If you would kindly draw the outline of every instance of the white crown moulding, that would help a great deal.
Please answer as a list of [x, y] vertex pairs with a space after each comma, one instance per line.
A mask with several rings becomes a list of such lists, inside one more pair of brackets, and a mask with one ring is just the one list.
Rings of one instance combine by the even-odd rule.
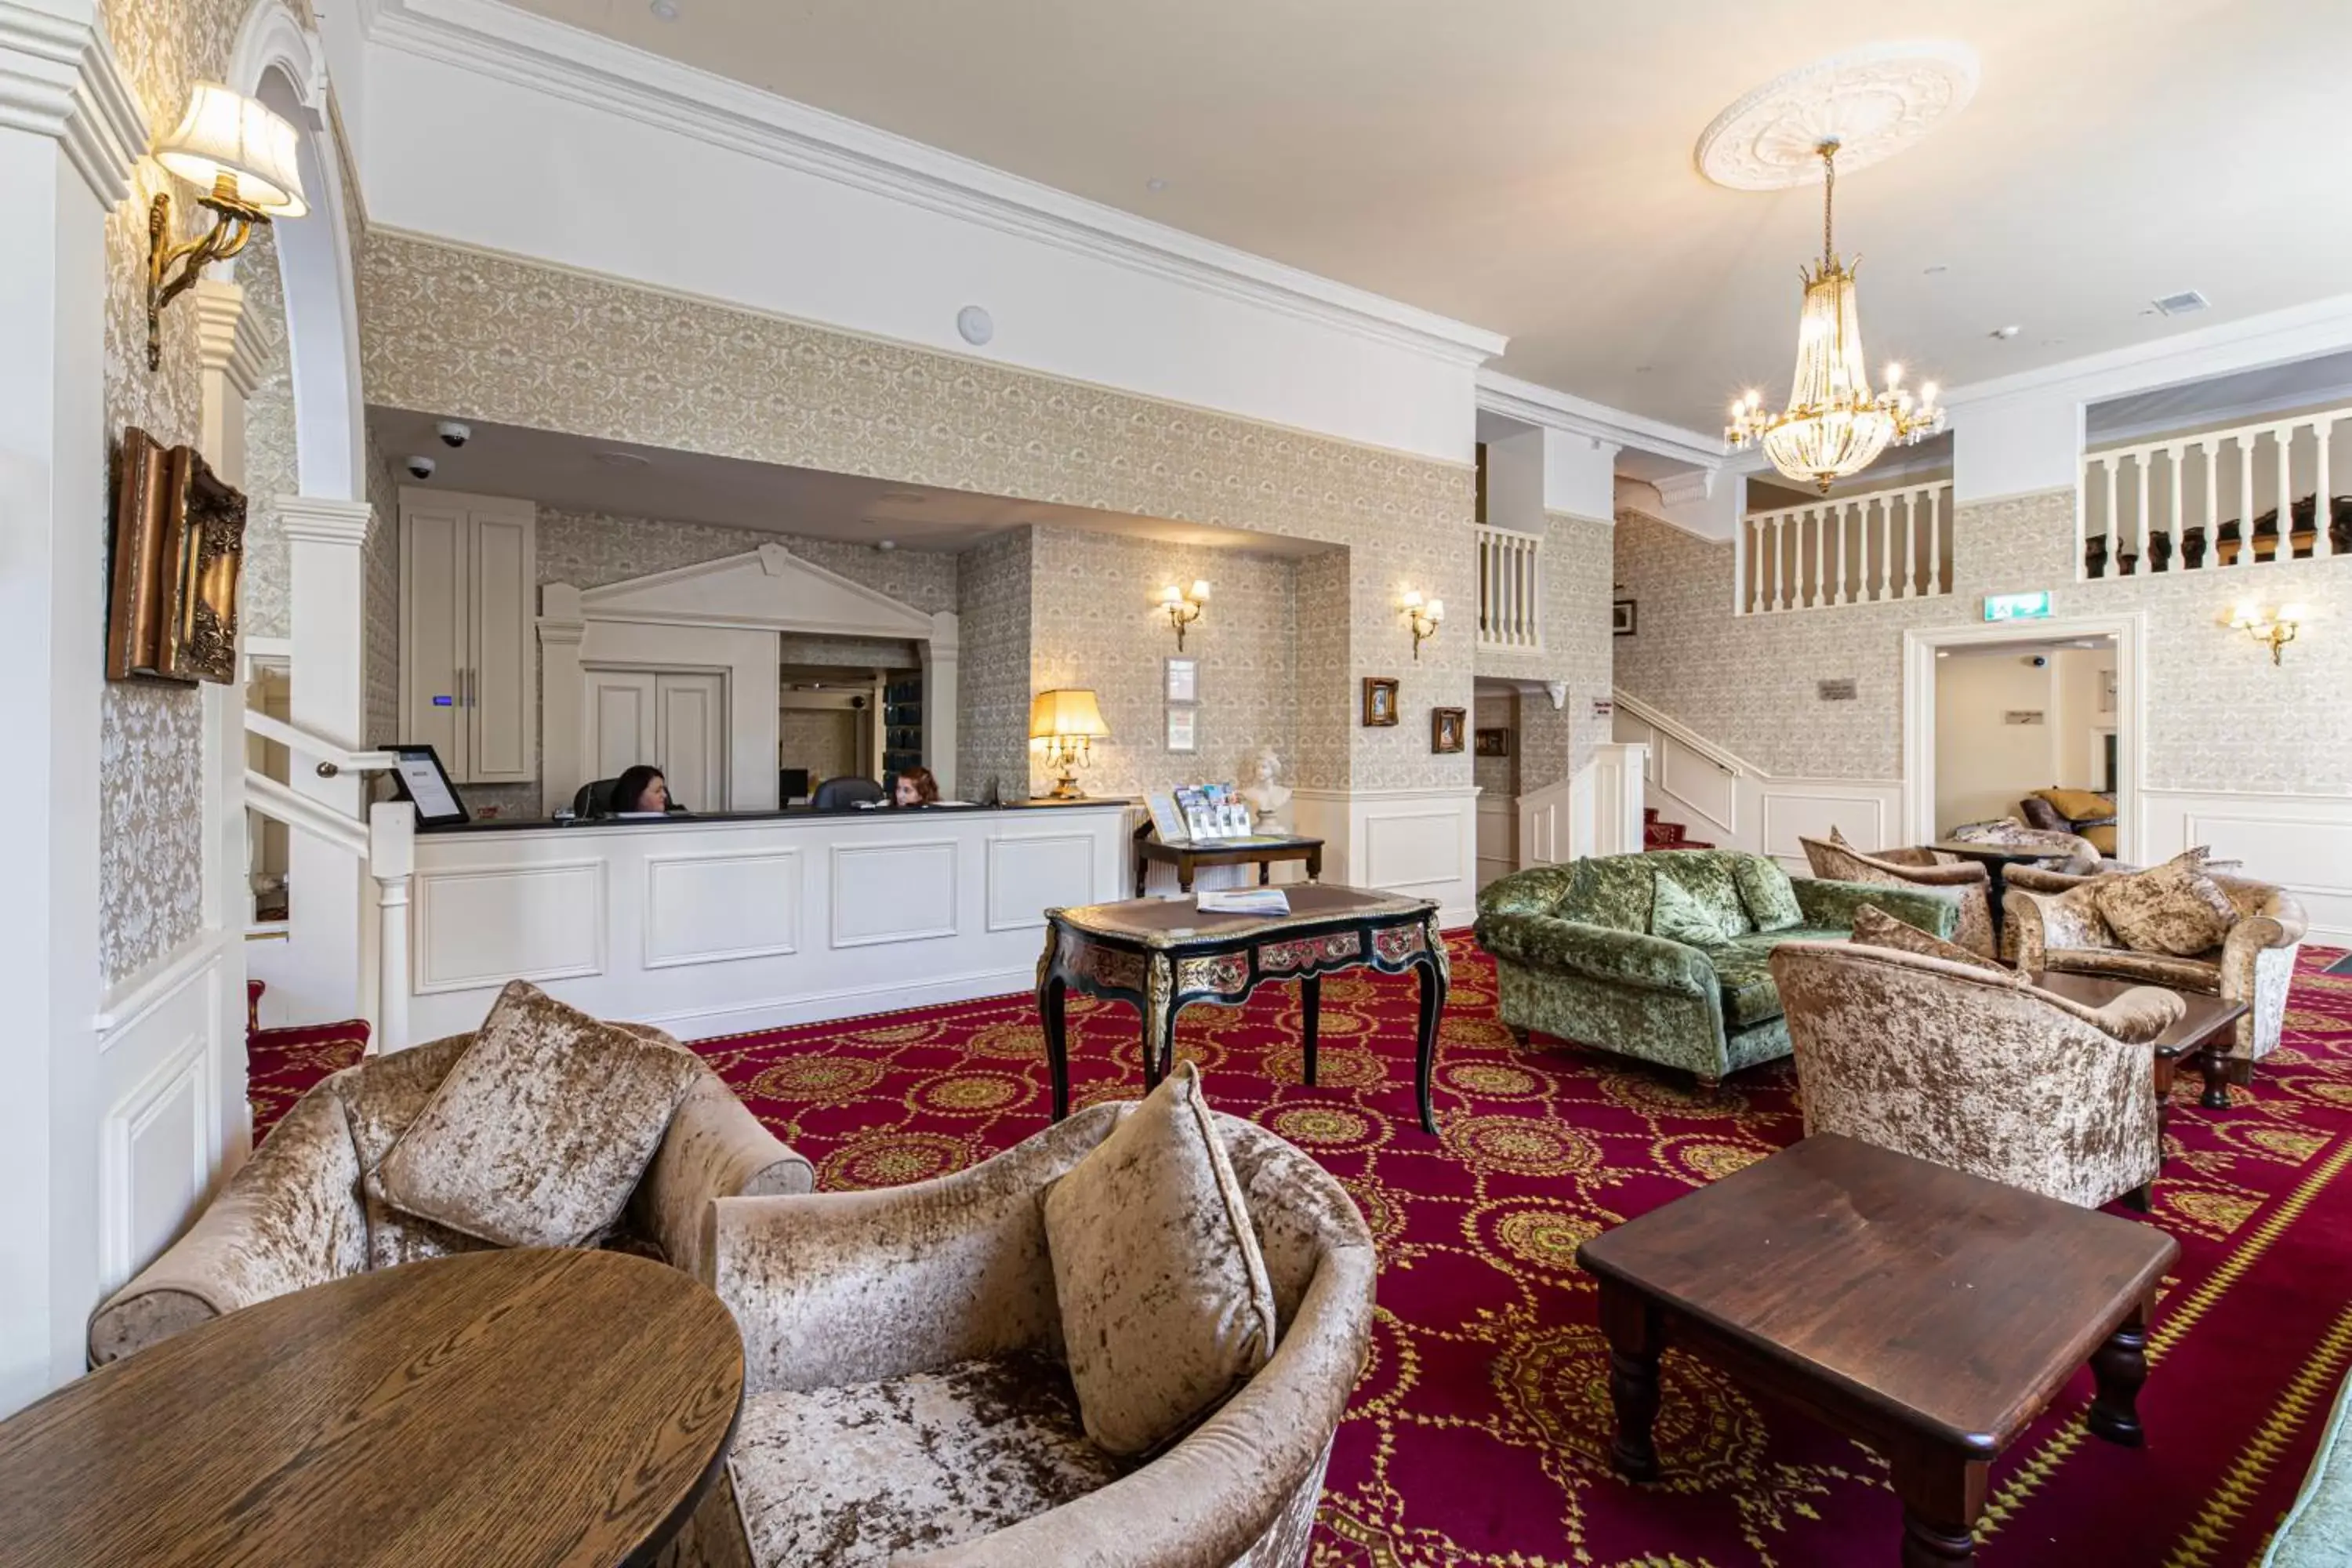
[[495, 78], [826, 179], [1419, 353], [1441, 363], [1472, 368], [1505, 352], [1506, 337], [1124, 212], [952, 153], [491, 0], [360, 0], [360, 21], [369, 42]]
[[1480, 370], [1477, 378], [1477, 409], [1526, 424], [1583, 437], [1598, 444], [1634, 448], [1711, 469], [1725, 466], [1726, 455], [1721, 439], [1489, 370]]
[[63, 0], [70, 15], [16, 0], [0, 0], [0, 125], [58, 139], [69, 162], [104, 206], [110, 208], [131, 196], [131, 173], [150, 144], [150, 132], [145, 111], [129, 85], [93, 0]]

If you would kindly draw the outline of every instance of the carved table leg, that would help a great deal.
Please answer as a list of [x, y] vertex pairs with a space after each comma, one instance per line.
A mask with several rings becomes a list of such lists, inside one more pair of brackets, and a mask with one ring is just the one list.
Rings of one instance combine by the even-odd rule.
[[1653, 1438], [1654, 1425], [1660, 1407], [1659, 1361], [1663, 1346], [1662, 1323], [1656, 1308], [1617, 1282], [1603, 1278], [1600, 1286], [1599, 1317], [1611, 1348], [1609, 1386], [1618, 1426], [1611, 1452], [1614, 1467], [1630, 1480], [1643, 1482], [1656, 1480], [1660, 1470]]
[[1300, 980], [1300, 995], [1303, 1023], [1304, 1083], [1312, 1088], [1317, 1085], [1319, 1026], [1320, 975], [1309, 974]]
[[1172, 1062], [1175, 1014], [1171, 961], [1163, 953], [1154, 953], [1150, 958], [1147, 985], [1148, 1004], [1144, 1011], [1142, 1047], [1146, 1094], [1156, 1089]]
[[1423, 1131], [1433, 1136], [1437, 1134], [1433, 1103], [1433, 1079], [1440, 1023], [1450, 985], [1450, 963], [1439, 928], [1437, 914], [1432, 910], [1425, 921], [1426, 953], [1420, 968], [1420, 998], [1417, 1043], [1416, 1088]]
[[2138, 1447], [2145, 1442], [2144, 1431], [2136, 1412], [2136, 1395], [2148, 1375], [2145, 1352], [2147, 1308], [2143, 1304], [2094, 1352], [2091, 1363], [2097, 1389], [2086, 1420], [2087, 1427], [2095, 1434], [2121, 1446]]
[[1037, 968], [1037, 1003], [1045, 1037], [1053, 1095], [1053, 1120], [1059, 1122], [1068, 1111], [1068, 1085], [1065, 1003], [1066, 982], [1055, 972], [1059, 931], [1049, 920], [1045, 949]]
[[1904, 1504], [1904, 1530], [1901, 1562], [1905, 1568], [1937, 1568], [1973, 1562], [1975, 1554], [1972, 1531], [1985, 1500], [1987, 1461], [1969, 1458], [1965, 1453], [1925, 1446], [1897, 1451], [1894, 1458], [1894, 1487]]
[[2178, 1060], [2171, 1055], [2160, 1055], [2156, 1058], [2154, 1079], [2158, 1108], [2159, 1173], [2167, 1163], [2172, 1090], [2177, 1079]]
[[2205, 1047], [2200, 1055], [2200, 1064], [2204, 1079], [2204, 1089], [2200, 1100], [2200, 1106], [2206, 1109], [2225, 1110], [2230, 1108], [2228, 1087], [2229, 1063], [2227, 1040], [2217, 1040]]

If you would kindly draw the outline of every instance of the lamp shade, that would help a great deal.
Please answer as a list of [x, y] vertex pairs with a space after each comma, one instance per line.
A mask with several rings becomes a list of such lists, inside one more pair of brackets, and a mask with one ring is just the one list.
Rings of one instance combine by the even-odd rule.
[[1095, 692], [1088, 689], [1059, 689], [1039, 692], [1032, 700], [1029, 732], [1031, 740], [1061, 737], [1107, 738], [1109, 733], [1101, 715]]
[[266, 106], [217, 83], [200, 82], [194, 85], [182, 122], [156, 147], [155, 157], [171, 173], [210, 194], [224, 175], [228, 176], [236, 201], [274, 217], [300, 217], [308, 209], [299, 174], [295, 128]]

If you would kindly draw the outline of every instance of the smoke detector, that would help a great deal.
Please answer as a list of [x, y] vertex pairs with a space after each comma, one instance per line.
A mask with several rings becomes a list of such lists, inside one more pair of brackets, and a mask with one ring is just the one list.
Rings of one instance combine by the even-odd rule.
[[2153, 301], [2155, 309], [2163, 315], [2170, 317], [2193, 313], [2208, 309], [2210, 301], [2200, 291], [2192, 289], [2158, 298]]

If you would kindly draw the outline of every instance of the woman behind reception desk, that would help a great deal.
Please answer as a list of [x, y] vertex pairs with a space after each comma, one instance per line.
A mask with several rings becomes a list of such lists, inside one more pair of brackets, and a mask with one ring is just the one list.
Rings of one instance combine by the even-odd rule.
[[940, 804], [940, 795], [935, 777], [928, 768], [918, 765], [899, 771], [893, 783], [891, 803], [896, 807], [908, 807]]
[[665, 776], [659, 770], [645, 763], [625, 769], [617, 778], [612, 795], [610, 811], [615, 816], [660, 815], [685, 808], [674, 805], [669, 795]]

